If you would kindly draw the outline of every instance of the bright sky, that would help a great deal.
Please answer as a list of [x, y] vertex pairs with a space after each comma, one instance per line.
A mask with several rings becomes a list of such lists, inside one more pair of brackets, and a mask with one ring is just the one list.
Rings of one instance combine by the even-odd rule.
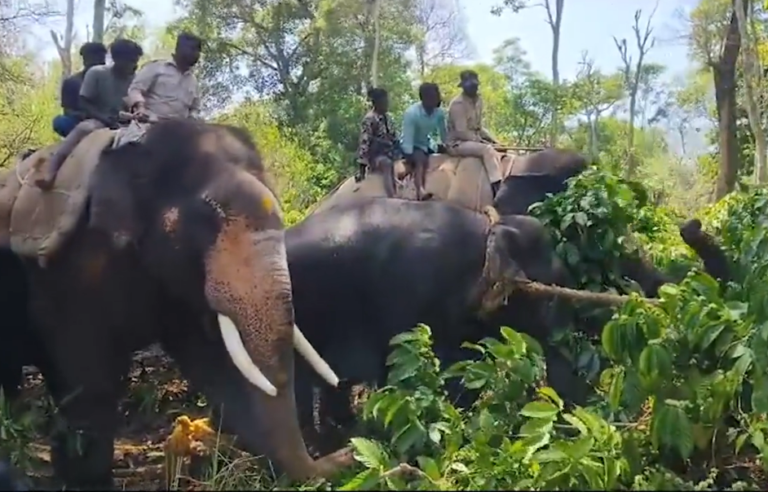
[[[657, 40], [656, 45], [647, 56], [647, 60], [664, 64], [668, 67], [666, 79], [685, 72], [688, 67], [687, 48], [678, 38], [685, 27], [681, 14], [687, 12], [697, 4], [699, 0], [565, 0], [560, 52], [560, 69], [562, 78], [573, 78], [578, 69], [582, 51], [588, 51], [598, 67], [608, 72], [619, 67], [621, 60], [612, 37], [627, 38], [631, 54], [636, 57], [635, 39], [632, 29], [635, 11], [642, 8], [641, 29], [644, 29], [647, 18], [658, 2], [658, 6], [652, 22]], [[467, 23], [467, 31], [473, 45], [476, 61], [491, 62], [493, 49], [512, 36], [519, 37], [534, 69], [547, 75], [551, 74], [550, 55], [552, 40], [544, 9], [540, 7], [530, 8], [516, 14], [506, 12], [500, 16], [490, 14], [491, 8], [503, 0], [456, 0], [463, 10]], [[162, 26], [179, 13], [173, 5], [173, 0], [125, 0], [128, 4], [145, 12], [151, 27]], [[84, 39], [92, 18], [92, 0], [76, 0], [76, 35], [79, 42]], [[45, 57], [57, 57], [46, 29], [33, 29], [30, 41], [35, 49]], [[61, 19], [50, 27], [61, 30], [65, 21]], [[63, 13], [66, 0], [55, 0]], [[673, 145], [677, 147], [675, 135], [670, 135]]]
[[[628, 39], [630, 47], [634, 49], [633, 16], [636, 9], [643, 9], [643, 23], [654, 7], [657, 0], [565, 0], [560, 55], [562, 77], [571, 78], [577, 70], [582, 51], [587, 50], [601, 68], [608, 70], [615, 68], [620, 64], [620, 58], [611, 36]], [[489, 10], [503, 0], [456, 0], [462, 8], [467, 21], [467, 31], [474, 46], [478, 61], [490, 61], [492, 50], [510, 36], [519, 37], [535, 70], [550, 74], [551, 35], [543, 8], [530, 8], [517, 14], [505, 13], [499, 17], [492, 15]], [[658, 0], [659, 4], [653, 23], [658, 40], [656, 46], [647, 57], [652, 61], [663, 63], [677, 72], [684, 71], [687, 62], [685, 45], [669, 41], [683, 24], [675, 12], [692, 8], [698, 0]], [[148, 22], [155, 26], [162, 25], [176, 15], [172, 0], [125, 0], [128, 4], [146, 12]], [[92, 0], [76, 0], [77, 13], [75, 22], [78, 38], [82, 40], [92, 17]], [[35, 30], [37, 35], [34, 46], [52, 58], [56, 55], [47, 31]], [[66, 0], [55, 0], [63, 12]], [[60, 19], [58, 28], [63, 28], [63, 19]]]

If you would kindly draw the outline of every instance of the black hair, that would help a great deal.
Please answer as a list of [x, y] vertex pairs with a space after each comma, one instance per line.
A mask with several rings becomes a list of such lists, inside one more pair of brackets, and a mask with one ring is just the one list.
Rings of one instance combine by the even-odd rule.
[[131, 40], [120, 38], [111, 43], [109, 49], [113, 61], [123, 60], [130, 61], [138, 60], [143, 54], [143, 50], [140, 45]]
[[91, 57], [106, 56], [107, 50], [106, 46], [100, 42], [85, 42], [81, 47], [79, 51], [80, 56], [84, 58]]
[[429, 95], [440, 96], [440, 91], [439, 87], [436, 83], [430, 82], [423, 82], [419, 87], [418, 91], [420, 100], [423, 101], [425, 97]]
[[181, 42], [185, 42], [196, 45], [198, 50], [202, 51], [204, 42], [203, 42], [202, 38], [192, 33], [184, 31], [180, 33], [177, 37], [177, 42], [176, 40], [177, 47]]
[[367, 91], [367, 96], [372, 105], [376, 105], [383, 100], [388, 97], [388, 92], [382, 88], [375, 87], [371, 88]]

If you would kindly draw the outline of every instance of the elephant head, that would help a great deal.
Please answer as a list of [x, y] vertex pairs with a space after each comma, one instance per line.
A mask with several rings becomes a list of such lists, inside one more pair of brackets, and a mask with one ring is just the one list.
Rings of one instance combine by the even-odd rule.
[[499, 326], [508, 326], [525, 333], [544, 343], [554, 327], [566, 325], [570, 311], [561, 306], [563, 301], [557, 298], [535, 298], [519, 289], [521, 282], [533, 281], [551, 285], [570, 286], [572, 282], [565, 267], [556, 254], [546, 229], [540, 221], [532, 217], [517, 215], [500, 216], [500, 222], [491, 228], [487, 243], [485, 268], [481, 282], [484, 293], [481, 309], [485, 323], [494, 330], [486, 336], [495, 336]]
[[225, 127], [189, 121], [167, 121], [152, 126], [141, 145], [131, 144], [106, 152], [92, 179], [89, 228], [104, 232], [116, 248], [134, 256], [176, 307], [175, 316], [185, 316], [199, 327], [218, 325], [219, 336], [208, 340], [203, 331], [177, 334], [171, 339], [163, 339], [169, 353], [176, 358], [186, 376], [205, 391], [214, 403], [226, 403], [224, 419], [234, 416], [226, 424], [240, 437], [248, 450], [263, 452], [291, 477], [297, 479], [332, 473], [339, 462], [332, 460], [312, 460], [305, 447], [297, 421], [293, 387], [293, 347], [333, 386], [339, 380], [295, 326], [281, 212], [276, 196], [264, 181], [264, 169], [254, 146], [248, 138]]

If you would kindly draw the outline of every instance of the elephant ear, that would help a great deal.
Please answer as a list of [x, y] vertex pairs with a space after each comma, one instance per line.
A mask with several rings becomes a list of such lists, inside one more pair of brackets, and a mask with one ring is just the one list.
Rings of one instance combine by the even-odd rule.
[[90, 228], [102, 231], [108, 235], [116, 247], [121, 249], [137, 239], [140, 232], [138, 216], [136, 207], [138, 202], [135, 193], [135, 179], [132, 166], [138, 162], [139, 156], [132, 158], [128, 155], [138, 151], [129, 144], [124, 147], [107, 151], [103, 154], [101, 162], [96, 166], [89, 185], [90, 207], [89, 220], [88, 224]]

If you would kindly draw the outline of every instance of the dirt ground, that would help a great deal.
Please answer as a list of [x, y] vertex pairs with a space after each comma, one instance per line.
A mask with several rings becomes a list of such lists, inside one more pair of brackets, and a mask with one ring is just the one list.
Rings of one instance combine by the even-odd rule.
[[[164, 445], [172, 430], [177, 417], [185, 415], [191, 419], [211, 417], [204, 396], [191, 390], [170, 359], [157, 346], [137, 354], [129, 374], [128, 390], [120, 406], [122, 421], [116, 437], [114, 461], [115, 481], [118, 490], [166, 490], [166, 461]], [[50, 448], [47, 436], [52, 422], [53, 405], [46, 392], [42, 376], [33, 368], [25, 368], [25, 387], [21, 401], [26, 415], [32, 414], [31, 441], [25, 453], [29, 460], [23, 470], [32, 478], [34, 487], [39, 490], [57, 490], [50, 461]], [[265, 487], [264, 474], [271, 484], [268, 464], [264, 461], [230, 448], [227, 465], [221, 465], [225, 460], [220, 460], [219, 466], [236, 467], [240, 481], [235, 485], [228, 479], [221, 483], [221, 474], [215, 481], [210, 480], [212, 459], [199, 460], [199, 481], [186, 477], [180, 480], [175, 488], [190, 490], [218, 490], [236, 488], [253, 488], [256, 480]], [[311, 454], [318, 455], [316, 444], [321, 441], [326, 453], [344, 446], [351, 433], [334, 426], [321, 437], [314, 429], [304, 429], [304, 435]], [[355, 398], [359, 398], [361, 388], [355, 388]], [[201, 481], [206, 475], [210, 478], [207, 483]]]
[[[163, 444], [172, 430], [175, 419], [181, 415], [188, 415], [191, 419], [208, 416], [208, 410], [203, 397], [190, 391], [186, 382], [175, 369], [169, 359], [159, 350], [151, 350], [138, 355], [129, 374], [129, 390], [120, 407], [122, 422], [116, 440], [114, 464], [117, 489], [132, 490], [163, 490], [165, 486], [165, 477]], [[54, 490], [50, 460], [49, 444], [46, 434], [47, 424], [36, 430], [34, 442], [27, 448], [32, 460], [32, 472], [26, 472], [31, 476], [36, 488]], [[25, 376], [24, 401], [44, 406], [47, 396], [42, 378], [36, 370], [29, 370]]]

